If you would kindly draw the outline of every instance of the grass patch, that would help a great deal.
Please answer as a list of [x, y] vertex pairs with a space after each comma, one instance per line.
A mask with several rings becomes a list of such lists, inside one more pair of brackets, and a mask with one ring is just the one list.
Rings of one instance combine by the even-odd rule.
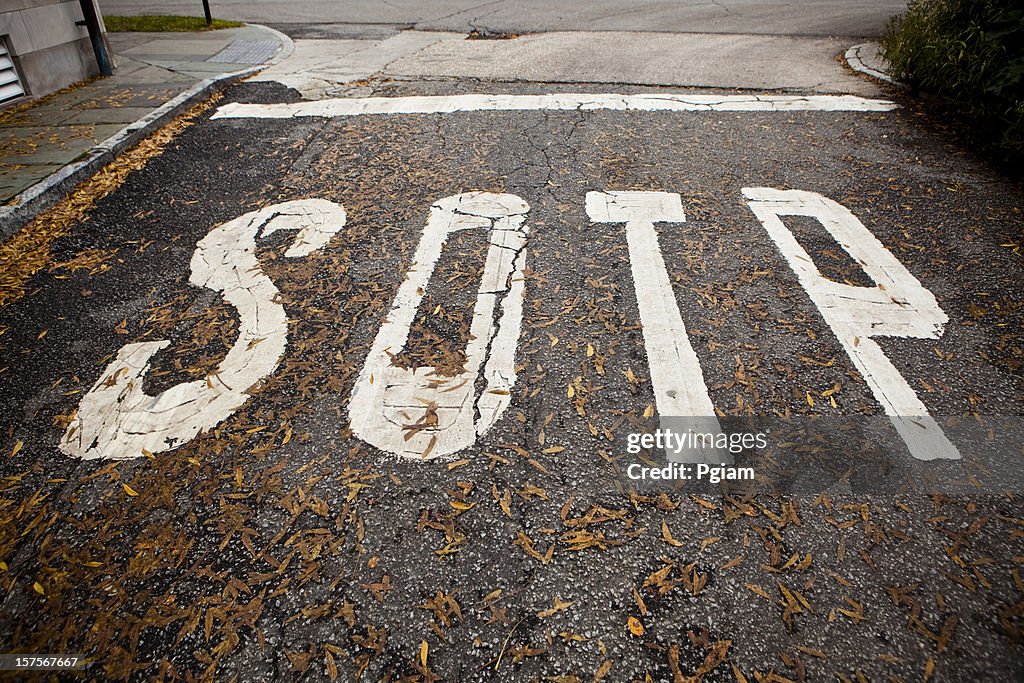
[[881, 40], [882, 53], [890, 64], [890, 74], [915, 88], [941, 96], [966, 116], [977, 138], [994, 143], [1002, 150], [1005, 161], [1017, 162], [1024, 159], [1024, 9], [1019, 0], [912, 0], [906, 12], [891, 19]]
[[243, 27], [242, 22], [215, 19], [211, 25], [207, 25], [205, 18], [167, 15], [144, 15], [142, 16], [104, 16], [104, 22], [109, 32], [181, 32], [202, 31]]

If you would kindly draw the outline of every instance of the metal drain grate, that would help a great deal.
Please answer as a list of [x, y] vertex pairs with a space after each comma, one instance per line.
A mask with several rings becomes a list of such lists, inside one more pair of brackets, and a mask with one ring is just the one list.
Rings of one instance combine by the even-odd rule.
[[14, 64], [7, 45], [7, 36], [0, 36], [0, 106], [27, 94]]
[[210, 57], [205, 61], [209, 62], [247, 64], [262, 64], [271, 58], [279, 47], [278, 41], [252, 41], [238, 40], [233, 42], [217, 54]]

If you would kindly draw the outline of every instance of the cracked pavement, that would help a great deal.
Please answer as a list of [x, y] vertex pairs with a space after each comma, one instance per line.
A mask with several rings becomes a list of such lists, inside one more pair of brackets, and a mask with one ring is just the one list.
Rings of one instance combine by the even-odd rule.
[[[671, 87], [646, 83], [635, 63], [606, 81], [581, 77], [586, 58], [543, 83], [518, 67], [477, 77], [450, 72], [449, 56], [517, 50], [552, 58], [534, 46], [389, 27], [437, 22], [459, 31], [468, 18], [493, 31], [513, 6], [558, 32], [584, 21], [635, 31], [664, 20], [671, 6], [626, 13], [602, 3], [554, 26], [559, 3], [433, 3], [377, 2], [372, 24], [355, 29], [362, 6], [290, 5], [297, 49], [291, 68], [275, 67], [198, 107], [189, 122], [101, 192], [71, 195], [68, 205], [93, 207], [54, 237], [43, 231], [67, 206], [33, 226], [46, 261], [0, 309], [0, 635], [9, 651], [79, 653], [91, 660], [82, 677], [140, 680], [545, 681], [917, 681], [1016, 680], [1024, 677], [1024, 489], [1021, 186], [954, 141], [955, 128], [908, 95], [836, 69], [855, 86]], [[629, 452], [630, 435], [683, 424], [662, 413], [665, 385], [707, 395], [716, 419], [726, 431], [779, 430], [755, 465], [770, 487], [629, 479], [630, 465], [663, 465], [664, 452]], [[917, 459], [854, 358], [875, 343], [961, 454], [962, 460]], [[188, 435], [164, 448], [93, 440], [95, 459], [64, 455], [61, 444], [108, 382], [118, 395], [92, 413], [115, 424], [145, 416]], [[817, 305], [792, 255], [886, 311], [867, 320], [892, 334], [848, 341], [830, 320], [848, 309]], [[854, 246], [836, 236], [835, 214], [775, 212], [782, 230], [764, 220], [777, 189], [810, 193], [846, 208], [865, 229]], [[686, 337], [699, 368], [677, 377], [655, 370], [668, 359], [648, 338], [666, 328]], [[758, 16], [753, 2], [688, 3], [694, 31], [729, 16]], [[110, 370], [132, 348], [153, 351], [130, 379]], [[222, 397], [241, 402], [225, 418], [201, 407]], [[653, 302], [678, 312], [679, 321], [643, 319]], [[877, 285], [881, 266], [887, 282], [920, 284], [913, 296]], [[845, 26], [873, 28], [873, 2]], [[222, 377], [232, 358], [259, 377]], [[861, 262], [880, 248], [899, 264]], [[665, 299], [652, 296], [663, 264]], [[808, 33], [819, 20], [801, 6]]]

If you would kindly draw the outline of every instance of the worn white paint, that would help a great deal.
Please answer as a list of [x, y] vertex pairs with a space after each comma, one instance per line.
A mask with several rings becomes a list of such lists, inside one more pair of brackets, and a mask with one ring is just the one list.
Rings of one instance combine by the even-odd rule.
[[850, 95], [824, 95], [808, 96], [786, 95], [712, 95], [650, 93], [629, 95], [578, 93], [536, 95], [472, 94], [440, 96], [341, 98], [289, 103], [267, 104], [230, 103], [220, 107], [211, 118], [248, 118], [343, 117], [367, 115], [427, 114], [478, 111], [591, 110], [703, 112], [714, 111], [739, 112], [839, 111], [882, 112], [894, 110], [899, 106], [890, 101], [863, 98]]
[[283, 229], [299, 231], [284, 255], [290, 258], [303, 257], [323, 247], [347, 222], [343, 207], [323, 199], [308, 199], [287, 202], [252, 212], [213, 228], [198, 244], [191, 260], [191, 284], [221, 292], [225, 301], [237, 310], [239, 318], [239, 337], [215, 372], [204, 379], [178, 384], [153, 397], [142, 390], [152, 356], [170, 344], [169, 340], [126, 344], [81, 401], [76, 415], [59, 444], [64, 453], [86, 459], [126, 459], [173, 449], [221, 423], [249, 399], [248, 391], [275, 370], [286, 347], [288, 321], [283, 306], [275, 301], [279, 291], [261, 269], [255, 254], [257, 234], [266, 236]]
[[[377, 335], [353, 389], [349, 407], [352, 430], [359, 438], [386, 452], [412, 458], [445, 457], [471, 445], [495, 423], [508, 406], [515, 381], [515, 353], [520, 332], [525, 289], [524, 284], [525, 247], [528, 229], [523, 223], [530, 206], [516, 195], [471, 192], [444, 198], [434, 203], [411, 266]], [[453, 377], [441, 376], [431, 366], [407, 369], [394, 366], [391, 359], [405, 348], [411, 326], [448, 237], [456, 230], [487, 229], [490, 243], [470, 327], [464, 371]], [[485, 386], [477, 398], [476, 386], [482, 369]], [[496, 309], [500, 304], [501, 314], [496, 325]]]
[[[586, 194], [586, 212], [592, 222], [625, 223], [630, 262], [657, 409], [661, 418], [684, 418], [683, 422], [698, 432], [717, 434], [721, 431], [697, 356], [689, 340], [665, 265], [654, 222], [685, 223], [680, 195], [666, 192], [592, 192]], [[679, 452], [667, 451], [670, 459], [679, 462], [732, 463], [733, 459], [727, 450], [695, 448]]]
[[[961, 458], [958, 450], [953, 446], [910, 386], [871, 337], [890, 336], [934, 339], [940, 336], [948, 319], [933, 296], [849, 210], [832, 200], [813, 192], [762, 188], [742, 189], [751, 209], [763, 225], [882, 406], [915, 458], [924, 460]], [[876, 283], [876, 287], [853, 286], [828, 280], [820, 273], [810, 257], [782, 221], [780, 216], [808, 216], [820, 222], [843, 249], [858, 262], [865, 273]]]
[[262, 71], [248, 80], [278, 82], [299, 92], [305, 100], [313, 100], [336, 96], [346, 85], [369, 78], [397, 60], [411, 55], [440, 41], [465, 40], [465, 34], [406, 30], [382, 40], [308, 39], [295, 39], [294, 53], [287, 59]]

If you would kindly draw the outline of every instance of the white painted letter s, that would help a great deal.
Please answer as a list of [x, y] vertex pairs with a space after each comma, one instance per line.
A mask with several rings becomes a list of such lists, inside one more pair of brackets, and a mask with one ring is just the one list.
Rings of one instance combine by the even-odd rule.
[[305, 199], [282, 203], [249, 213], [214, 228], [198, 244], [191, 260], [191, 284], [223, 293], [224, 300], [237, 310], [239, 318], [239, 337], [215, 372], [203, 379], [178, 384], [152, 397], [142, 390], [151, 357], [171, 343], [167, 340], [125, 344], [81, 402], [59, 445], [63, 453], [85, 459], [127, 459], [141, 456], [144, 449], [154, 454], [176, 448], [226, 419], [250, 398], [246, 392], [274, 371], [286, 347], [288, 322], [283, 306], [275, 301], [278, 290], [261, 269], [255, 254], [256, 235], [266, 236], [283, 228], [299, 232], [284, 256], [301, 258], [323, 247], [347, 222], [343, 207], [322, 199]]

